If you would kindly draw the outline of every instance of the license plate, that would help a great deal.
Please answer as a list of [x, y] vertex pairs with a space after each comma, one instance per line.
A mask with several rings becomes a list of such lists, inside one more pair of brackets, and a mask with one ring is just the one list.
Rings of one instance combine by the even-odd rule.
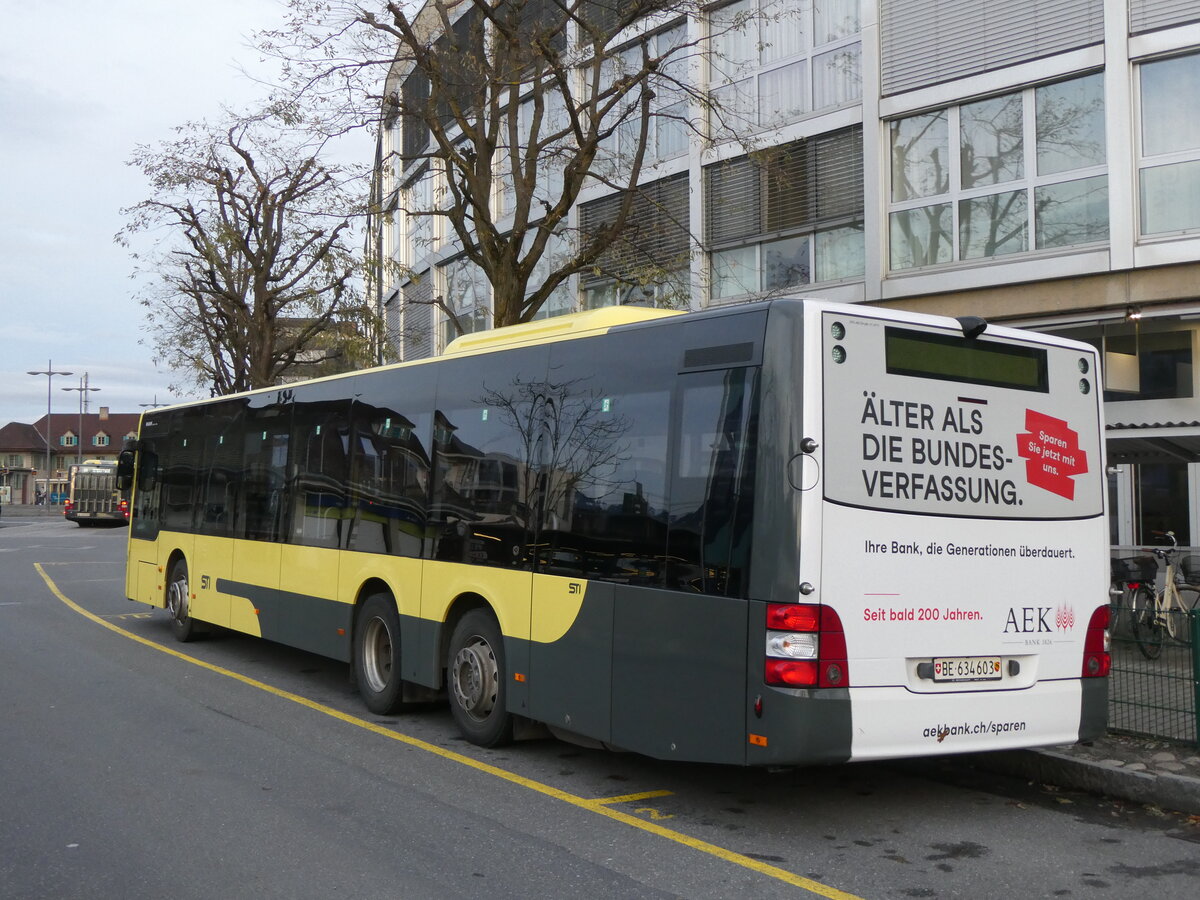
[[938, 682], [956, 682], [998, 680], [1002, 678], [1001, 661], [999, 657], [991, 656], [987, 657], [950, 657], [933, 659], [933, 681]]

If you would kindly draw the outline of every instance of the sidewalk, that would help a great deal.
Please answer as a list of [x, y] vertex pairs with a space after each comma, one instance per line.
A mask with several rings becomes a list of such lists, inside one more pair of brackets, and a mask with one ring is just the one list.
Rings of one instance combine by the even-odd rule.
[[63, 518], [63, 505], [47, 506], [37, 506], [30, 504], [12, 504], [4, 503], [0, 508], [0, 525], [11, 519], [38, 519]]
[[1081, 744], [1035, 750], [999, 752], [975, 756], [975, 762], [980, 768], [1028, 778], [1034, 781], [1160, 807], [1191, 815], [1200, 815], [1200, 748], [1193, 745], [1154, 739], [1111, 734], [1088, 745]]

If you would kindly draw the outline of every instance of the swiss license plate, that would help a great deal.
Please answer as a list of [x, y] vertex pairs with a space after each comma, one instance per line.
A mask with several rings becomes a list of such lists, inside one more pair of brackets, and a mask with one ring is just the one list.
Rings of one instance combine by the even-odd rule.
[[992, 680], [1002, 679], [1001, 661], [999, 657], [988, 656], [986, 657], [950, 657], [933, 659], [933, 681], [938, 682], [958, 682]]

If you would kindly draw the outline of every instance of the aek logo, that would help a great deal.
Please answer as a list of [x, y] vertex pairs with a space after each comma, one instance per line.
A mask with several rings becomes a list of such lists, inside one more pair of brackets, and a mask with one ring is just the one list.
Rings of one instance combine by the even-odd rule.
[[1052, 630], [1047, 622], [1046, 616], [1053, 611], [1048, 607], [1029, 607], [1017, 608], [1009, 607], [1004, 633], [1035, 633], [1048, 632]]
[[1054, 612], [1053, 623], [1060, 630], [1068, 630], [1073, 627], [1075, 620], [1073, 608], [1064, 604], [1056, 609], [1049, 607], [1013, 607], [1009, 608], [1003, 633], [1019, 633], [1024, 634], [1053, 632], [1055, 628], [1050, 624], [1049, 617]]

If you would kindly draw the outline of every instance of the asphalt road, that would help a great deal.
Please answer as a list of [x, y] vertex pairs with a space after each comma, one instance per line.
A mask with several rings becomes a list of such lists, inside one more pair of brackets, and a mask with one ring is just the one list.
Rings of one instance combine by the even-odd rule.
[[0, 897], [4, 898], [787, 897], [1194, 897], [1200, 874], [1200, 826], [1178, 816], [986, 774], [953, 759], [770, 772], [675, 764], [539, 739], [488, 752], [460, 741], [443, 706], [383, 720], [366, 712], [350, 689], [345, 665], [229, 633], [188, 645], [173, 643], [164, 613], [126, 601], [123, 592], [124, 530], [80, 529], [59, 519], [5, 519], [0, 520]]

